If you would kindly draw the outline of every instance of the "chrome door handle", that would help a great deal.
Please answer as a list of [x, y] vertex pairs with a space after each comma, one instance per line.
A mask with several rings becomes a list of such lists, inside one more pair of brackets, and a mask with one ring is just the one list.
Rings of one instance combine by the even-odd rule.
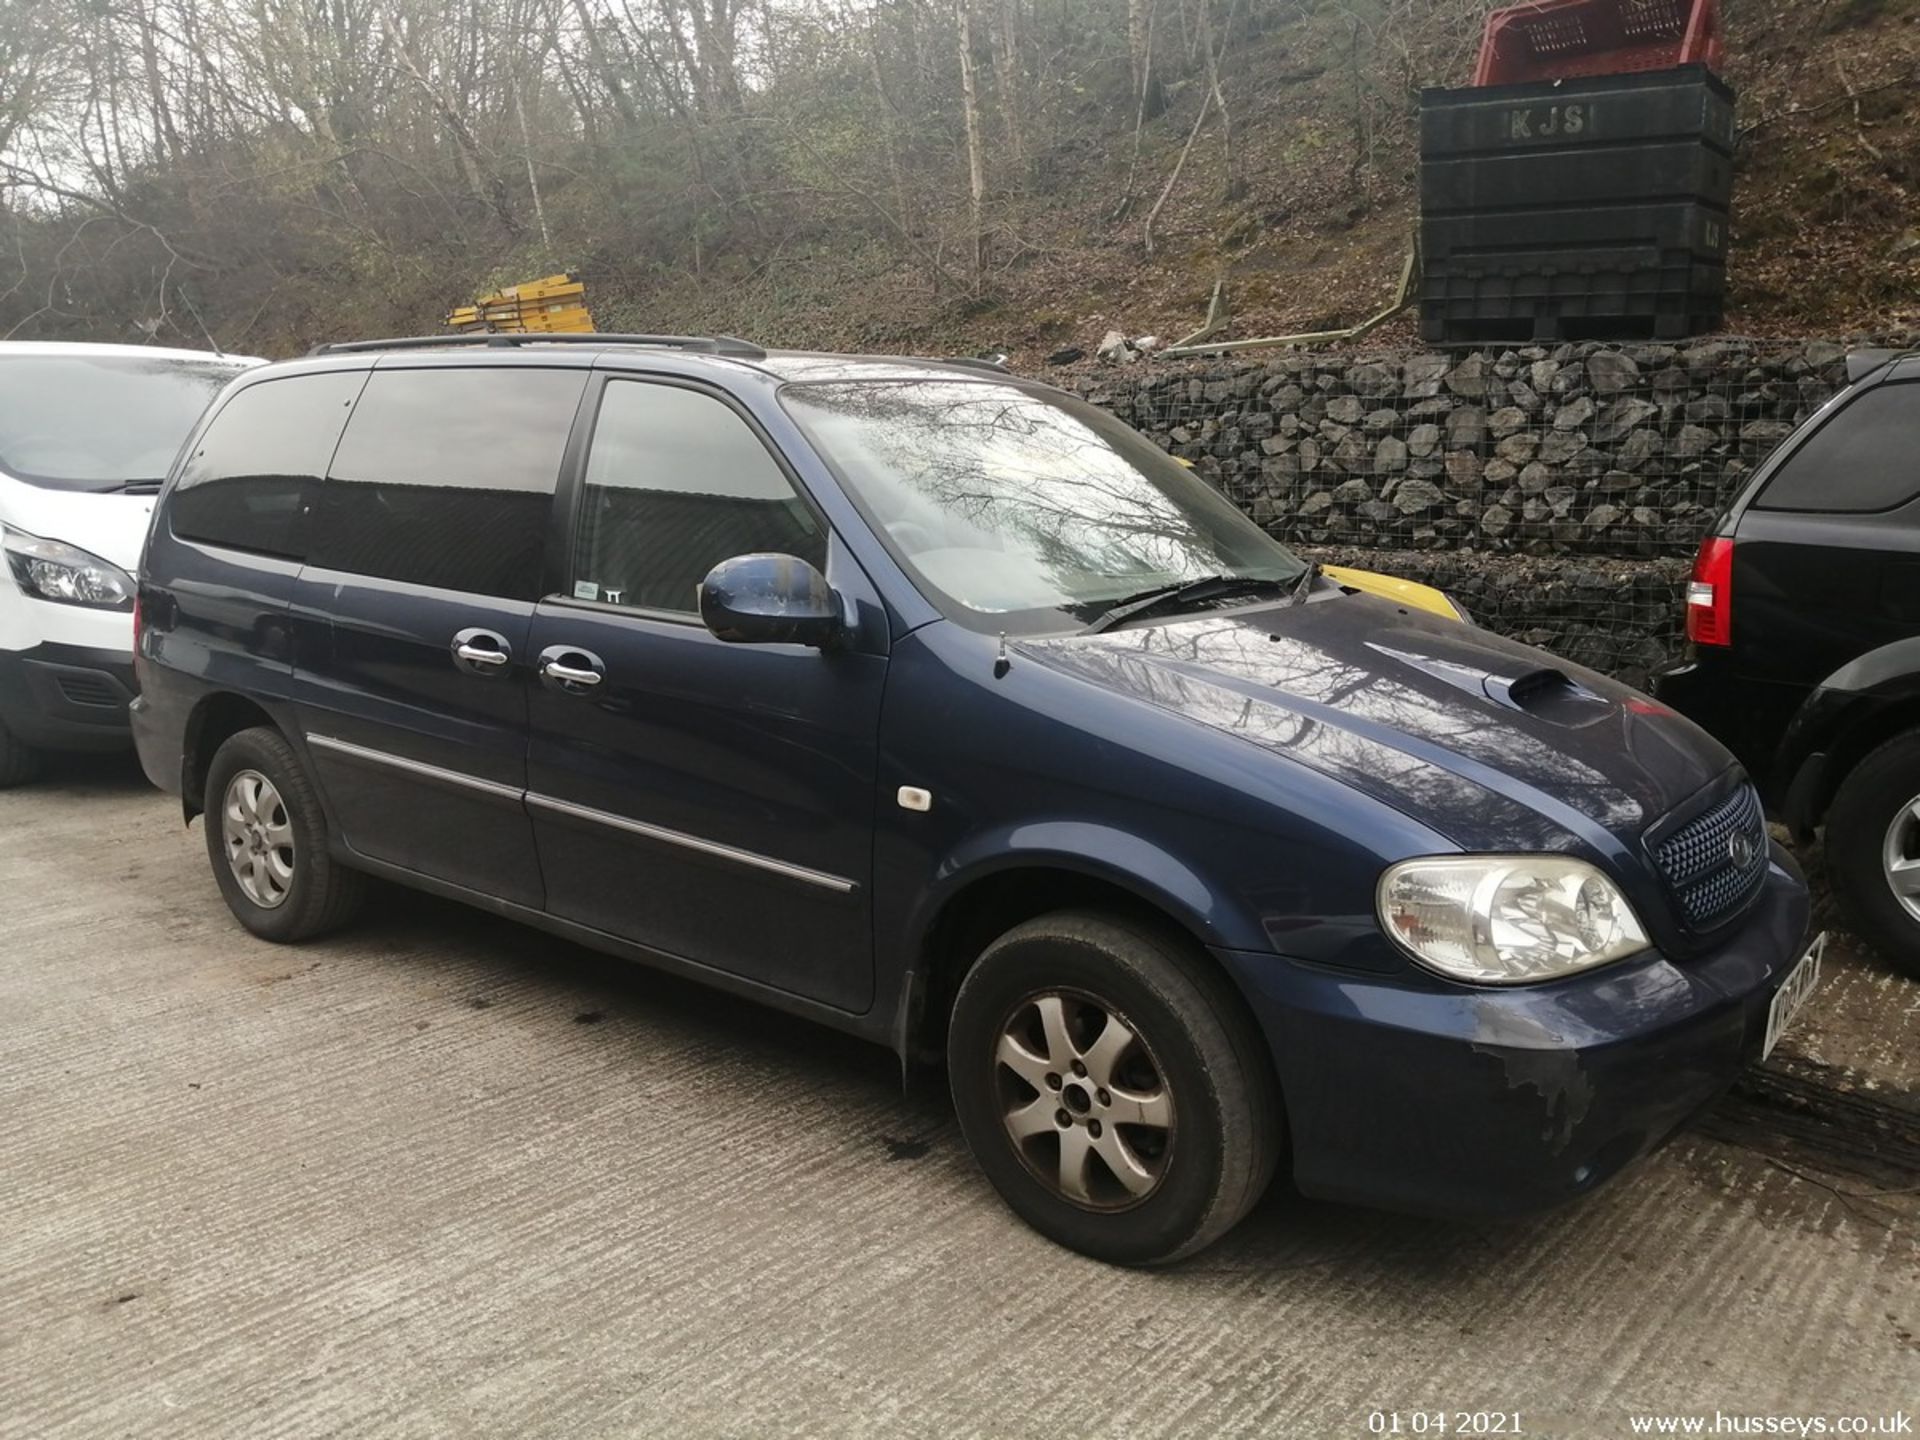
[[449, 652], [456, 666], [476, 675], [496, 673], [511, 662], [512, 648], [506, 637], [494, 631], [479, 627], [470, 627], [455, 633], [449, 644]]
[[542, 666], [541, 673], [544, 678], [562, 683], [589, 686], [599, 685], [603, 678], [602, 674], [595, 670], [566, 665], [557, 660], [548, 660]]

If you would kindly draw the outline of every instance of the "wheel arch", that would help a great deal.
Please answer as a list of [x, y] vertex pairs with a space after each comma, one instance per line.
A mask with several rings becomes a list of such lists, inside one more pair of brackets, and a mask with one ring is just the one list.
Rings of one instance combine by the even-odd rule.
[[205, 781], [214, 754], [227, 739], [244, 730], [263, 725], [285, 734], [285, 729], [271, 712], [255, 700], [234, 692], [218, 691], [199, 698], [189, 715], [183, 733], [181, 767], [181, 793], [183, 816], [188, 822], [202, 812]]
[[1133, 920], [1178, 938], [1194, 964], [1216, 974], [1235, 997], [1245, 1003], [1238, 984], [1208, 949], [1224, 942], [1217, 897], [1205, 890], [1194, 873], [1180, 865], [1174, 874], [1150, 875], [1080, 851], [1057, 849], [1010, 853], [987, 859], [950, 876], [923, 904], [909, 944], [912, 967], [902, 998], [894, 1045], [904, 1062], [932, 1061], [944, 1053], [947, 1023], [961, 979], [991, 941], [1027, 920], [1064, 909], [1096, 910]]
[[1848, 774], [1875, 749], [1908, 730], [1920, 730], [1920, 637], [1909, 637], [1863, 655], [1837, 670], [1817, 687], [1795, 715], [1783, 737], [1777, 773], [1785, 777], [1787, 786], [1781, 807], [1783, 818], [1797, 839], [1807, 839], [1821, 823]]

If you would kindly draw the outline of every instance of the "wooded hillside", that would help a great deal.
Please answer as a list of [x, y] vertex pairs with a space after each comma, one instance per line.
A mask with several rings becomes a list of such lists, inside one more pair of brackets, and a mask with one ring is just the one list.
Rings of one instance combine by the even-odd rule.
[[[1387, 299], [1412, 232], [1417, 90], [1467, 79], [1487, 0], [0, 0], [0, 335], [142, 340], [284, 355], [326, 338], [425, 331], [476, 291], [564, 268], [582, 273], [602, 328], [738, 332], [775, 344], [926, 351], [1003, 346], [1025, 362], [1113, 327], [1171, 338], [1200, 324], [1215, 279], [1224, 276], [1238, 334], [1352, 322]], [[1742, 130], [1729, 326], [1755, 333], [1910, 328], [1920, 313], [1920, 0], [1723, 0]]]

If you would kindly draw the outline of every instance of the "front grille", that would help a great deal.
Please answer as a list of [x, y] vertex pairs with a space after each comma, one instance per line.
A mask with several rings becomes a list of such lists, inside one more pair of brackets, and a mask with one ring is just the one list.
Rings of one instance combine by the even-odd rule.
[[80, 671], [67, 671], [59, 674], [55, 680], [64, 699], [75, 705], [102, 707], [115, 707], [123, 703], [123, 697], [118, 688], [108, 677], [99, 674]]
[[[1736, 915], [1761, 888], [1769, 863], [1767, 832], [1759, 799], [1752, 785], [1744, 785], [1706, 812], [1684, 824], [1653, 847], [1653, 859], [1679, 903], [1687, 922], [1696, 929], [1708, 929]], [[1735, 854], [1740, 839], [1745, 840], [1744, 855]]]

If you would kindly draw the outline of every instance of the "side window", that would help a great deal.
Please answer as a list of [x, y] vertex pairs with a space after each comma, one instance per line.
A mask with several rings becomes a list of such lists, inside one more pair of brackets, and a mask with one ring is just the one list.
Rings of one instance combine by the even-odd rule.
[[704, 393], [669, 385], [617, 380], [606, 386], [589, 453], [571, 587], [573, 597], [656, 610], [696, 613], [698, 583], [721, 560], [752, 552], [786, 553], [825, 567], [826, 533], [747, 422], [724, 403]]
[[254, 384], [235, 393], [213, 419], [186, 460], [167, 505], [172, 534], [181, 539], [295, 560], [305, 558], [307, 512], [345, 423], [350, 402], [366, 380], [365, 371], [343, 371], [290, 377]]
[[1920, 383], [1885, 382], [1863, 392], [1819, 427], [1780, 468], [1755, 502], [1760, 509], [1862, 513], [1889, 510], [1920, 496]]
[[584, 370], [502, 367], [375, 371], [353, 412], [316, 505], [310, 561], [318, 567], [443, 589], [528, 601], [538, 597], [549, 510], [563, 453], [587, 376]]

